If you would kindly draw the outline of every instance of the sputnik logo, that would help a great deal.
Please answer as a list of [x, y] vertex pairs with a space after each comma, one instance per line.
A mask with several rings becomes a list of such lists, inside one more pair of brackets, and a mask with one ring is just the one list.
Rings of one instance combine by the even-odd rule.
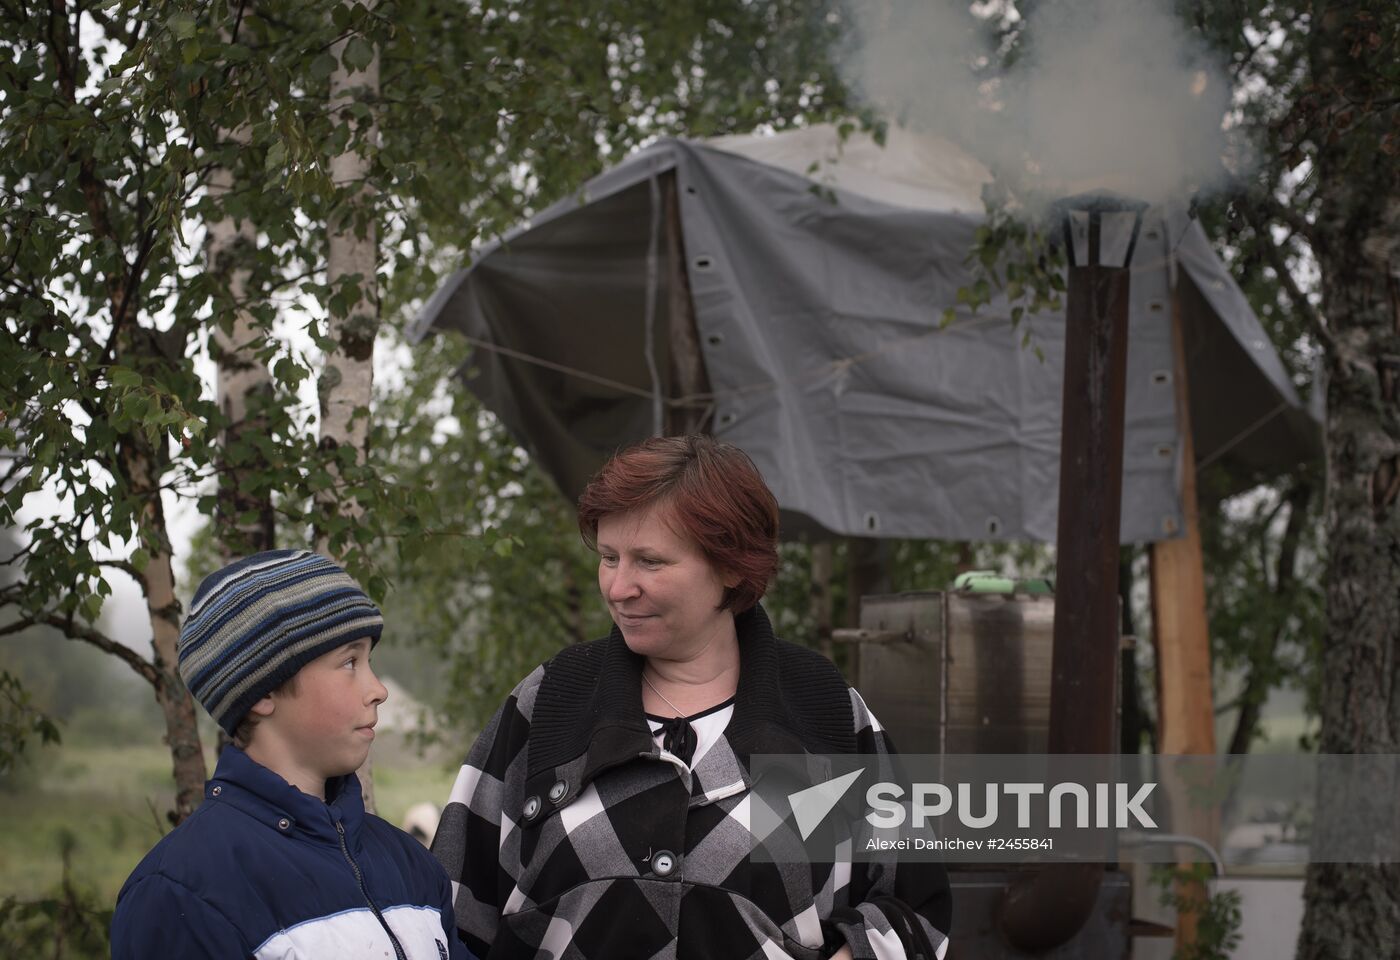
[[788, 799], [791, 810], [802, 839], [807, 840], [820, 823], [839, 802], [864, 772], [863, 768], [790, 794]]

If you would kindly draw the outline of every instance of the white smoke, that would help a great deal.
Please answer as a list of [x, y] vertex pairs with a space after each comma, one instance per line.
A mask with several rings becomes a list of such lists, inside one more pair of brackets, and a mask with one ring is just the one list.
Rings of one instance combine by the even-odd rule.
[[999, 73], [991, 69], [1000, 59], [987, 23], [953, 0], [848, 0], [852, 32], [841, 58], [843, 76], [857, 94], [893, 122], [957, 142], [1010, 183], [1022, 204], [1031, 205], [1091, 189], [1108, 189], [1154, 203], [1184, 199], [1221, 181], [1232, 147], [1222, 126], [1232, 98], [1228, 78], [1204, 46], [1166, 6], [1168, 0], [1046, 0], [1034, 6], [1024, 27], [1025, 43], [1016, 62]]

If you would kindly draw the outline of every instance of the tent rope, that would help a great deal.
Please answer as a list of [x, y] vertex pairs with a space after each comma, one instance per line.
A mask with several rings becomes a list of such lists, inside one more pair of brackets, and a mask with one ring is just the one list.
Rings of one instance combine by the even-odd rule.
[[1198, 462], [1195, 469], [1198, 474], [1217, 461], [1282, 412], [1289, 406], [1288, 401], [1281, 401], [1278, 405], [1238, 433], [1223, 445], [1215, 450], [1207, 457]]
[[[459, 333], [466, 342], [474, 347], [610, 388], [629, 395], [655, 402], [658, 398], [655, 391], [612, 379], [575, 367], [479, 338]], [[938, 326], [911, 336], [892, 341], [879, 348], [835, 359], [801, 372], [790, 381], [793, 385], [802, 386], [817, 382], [831, 375], [945, 332], [953, 327]], [[712, 407], [721, 395], [712, 391], [689, 394], [673, 398], [661, 397], [661, 402], [671, 409]], [[754, 383], [724, 391], [723, 397], [745, 396], [777, 389], [777, 384], [768, 381]], [[982, 316], [967, 319], [957, 325], [959, 329], [1009, 322], [1005, 318]]]
[[[649, 400], [653, 397], [652, 391], [601, 376], [579, 368], [573, 367], [479, 338], [464, 334], [460, 334], [465, 342], [474, 347], [509, 358], [544, 368]], [[459, 375], [472, 361], [469, 360], [456, 370]]]

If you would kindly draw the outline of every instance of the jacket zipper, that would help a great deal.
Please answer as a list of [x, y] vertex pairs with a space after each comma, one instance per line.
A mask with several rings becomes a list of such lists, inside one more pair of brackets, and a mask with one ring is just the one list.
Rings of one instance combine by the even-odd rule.
[[359, 888], [366, 902], [388, 936], [394, 949], [396, 960], [408, 960], [404, 950], [379, 909], [369, 895], [360, 869], [349, 851], [343, 826], [339, 820], [334, 820], [342, 853], [354, 872]]

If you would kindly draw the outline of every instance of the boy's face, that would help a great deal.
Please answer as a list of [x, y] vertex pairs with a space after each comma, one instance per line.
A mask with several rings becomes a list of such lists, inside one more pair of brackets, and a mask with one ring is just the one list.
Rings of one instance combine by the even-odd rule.
[[293, 691], [272, 694], [254, 708], [271, 705], [259, 724], [253, 744], [268, 755], [264, 763], [301, 788], [307, 787], [298, 781], [308, 777], [323, 779], [350, 774], [364, 763], [373, 740], [378, 707], [387, 697], [387, 691], [370, 667], [371, 642], [367, 637], [345, 645], [305, 664], [297, 674]]

